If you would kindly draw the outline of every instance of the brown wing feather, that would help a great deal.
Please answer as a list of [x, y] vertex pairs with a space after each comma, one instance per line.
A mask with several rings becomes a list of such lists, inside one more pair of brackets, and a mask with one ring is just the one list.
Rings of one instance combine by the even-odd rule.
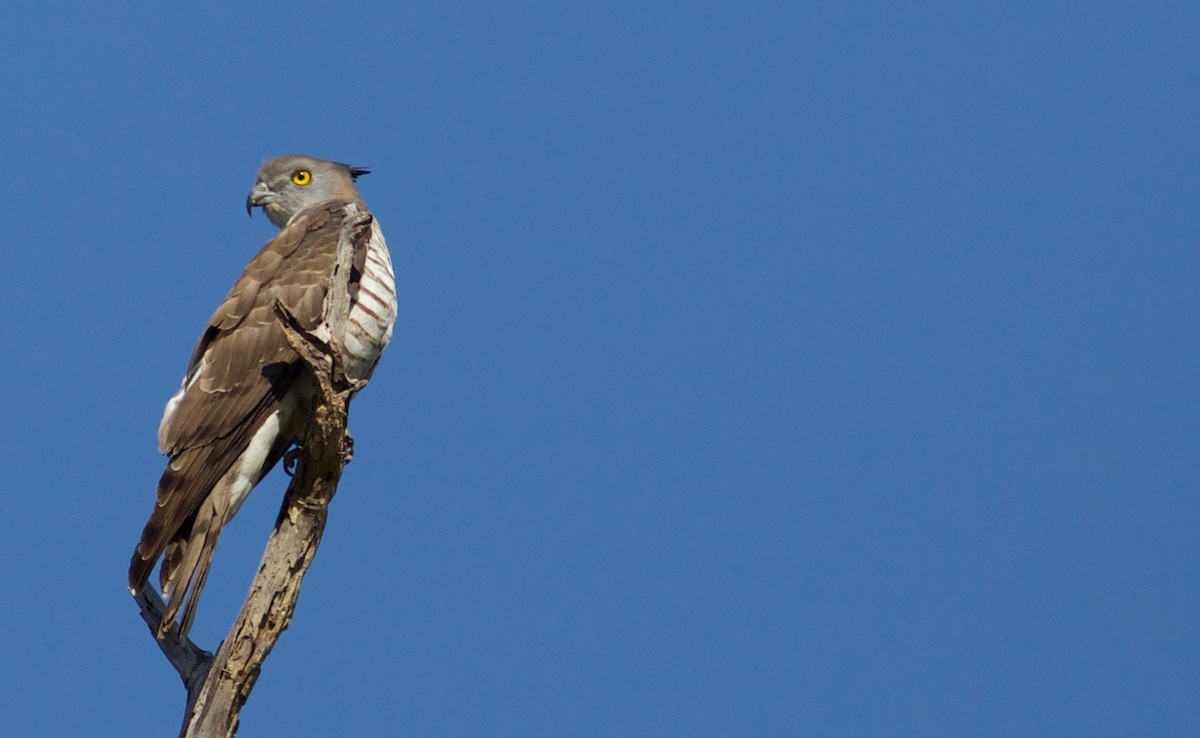
[[[259, 251], [213, 315], [191, 357], [185, 391], [160, 434], [161, 450], [171, 457], [158, 486], [156, 504], [132, 558], [129, 575], [130, 590], [137, 591], [146, 584], [155, 562], [169, 544], [186, 547], [196, 518], [211, 490], [246, 448], [257, 427], [274, 411], [299, 374], [298, 358], [287, 343], [272, 312], [275, 299], [282, 301], [307, 328], [318, 324], [335, 255], [344, 202], [328, 202], [303, 211]], [[194, 561], [206, 568], [212, 545], [207, 552], [179, 552], [173, 557], [184, 563]], [[201, 526], [213, 543], [223, 521], [204, 521]], [[185, 572], [184, 588], [203, 579], [205, 572]]]

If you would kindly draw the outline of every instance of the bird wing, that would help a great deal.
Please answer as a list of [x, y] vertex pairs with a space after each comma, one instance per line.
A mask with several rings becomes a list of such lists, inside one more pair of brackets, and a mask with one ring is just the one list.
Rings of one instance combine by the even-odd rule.
[[130, 586], [135, 592], [145, 585], [155, 562], [172, 540], [184, 533], [216, 484], [244, 452], [258, 427], [277, 407], [303, 370], [299, 357], [289, 345], [272, 309], [276, 300], [287, 306], [303, 326], [311, 330], [319, 324], [336, 254], [339, 232], [346, 202], [333, 201], [316, 205], [300, 213], [257, 253], [213, 315], [193, 352], [181, 390], [168, 402], [159, 431], [159, 446], [171, 458], [158, 484], [156, 503], [131, 561]]

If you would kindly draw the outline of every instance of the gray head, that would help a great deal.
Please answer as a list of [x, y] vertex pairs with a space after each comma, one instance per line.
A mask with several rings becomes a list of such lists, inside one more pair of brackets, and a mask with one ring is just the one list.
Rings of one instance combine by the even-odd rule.
[[294, 215], [313, 205], [332, 200], [346, 200], [364, 204], [354, 185], [356, 178], [370, 171], [365, 169], [302, 155], [285, 155], [270, 159], [259, 170], [255, 185], [246, 201], [247, 211], [251, 215], [253, 207], [262, 207], [267, 216], [276, 226], [283, 228]]

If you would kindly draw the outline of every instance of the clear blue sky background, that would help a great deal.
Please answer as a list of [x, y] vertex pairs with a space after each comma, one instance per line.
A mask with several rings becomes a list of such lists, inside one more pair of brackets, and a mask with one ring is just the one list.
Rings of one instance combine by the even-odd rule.
[[[399, 278], [401, 318], [384, 362], [352, 413], [357, 445], [297, 612], [244, 711], [242, 736], [401, 736], [1200, 735], [1200, 512], [1198, 478], [1200, 6], [1193, 2], [837, 3], [208, 4], [203, 11], [99, 2], [7, 5], [0, 27], [2, 241], [4, 513], [0, 517], [0, 718], [5, 736], [174, 736], [185, 695], [125, 592], [125, 570], [162, 469], [154, 432], [205, 319], [272, 228], [242, 209], [258, 165], [274, 154], [300, 151], [374, 168], [361, 187], [389, 237]], [[273, 475], [223, 537], [194, 635], [215, 648], [246, 592], [286, 481]]]

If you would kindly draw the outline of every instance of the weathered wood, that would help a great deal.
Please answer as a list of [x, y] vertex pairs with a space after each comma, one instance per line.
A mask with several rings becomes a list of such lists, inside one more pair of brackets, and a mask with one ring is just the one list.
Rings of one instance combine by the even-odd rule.
[[[165, 638], [155, 639], [163, 653], [179, 675], [189, 693], [197, 692], [204, 682], [214, 655], [197, 646], [189, 637], [180, 641], [178, 624], [173, 622], [168, 629]], [[142, 618], [149, 628], [152, 635], [156, 635], [165, 613], [165, 604], [157, 592], [151, 587], [146, 586], [136, 596]]]

